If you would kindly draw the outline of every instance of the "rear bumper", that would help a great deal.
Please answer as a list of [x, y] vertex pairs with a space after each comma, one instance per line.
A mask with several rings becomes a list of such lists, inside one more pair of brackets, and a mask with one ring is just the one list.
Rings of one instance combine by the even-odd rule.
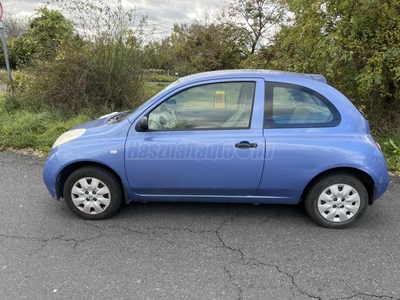
[[390, 179], [386, 164], [376, 166], [372, 167], [374, 171], [369, 174], [374, 174], [373, 178], [375, 183], [375, 192], [371, 200], [370, 204], [379, 199], [387, 190], [389, 185]]

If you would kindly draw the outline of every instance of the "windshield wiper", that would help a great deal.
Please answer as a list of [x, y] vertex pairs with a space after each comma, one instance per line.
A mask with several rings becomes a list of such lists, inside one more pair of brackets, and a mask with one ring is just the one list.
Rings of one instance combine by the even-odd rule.
[[120, 113], [119, 113], [112, 117], [108, 120], [108, 124], [114, 124], [122, 120], [123, 120], [124, 117], [129, 114], [130, 111], [125, 111]]

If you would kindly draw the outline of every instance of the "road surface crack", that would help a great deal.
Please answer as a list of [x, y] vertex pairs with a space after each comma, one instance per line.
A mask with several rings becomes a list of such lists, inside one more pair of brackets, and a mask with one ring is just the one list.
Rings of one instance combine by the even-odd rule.
[[240, 213], [238, 213], [233, 216], [224, 220], [220, 225], [218, 229], [214, 231], [217, 237], [221, 243], [223, 248], [238, 253], [240, 256], [240, 260], [245, 263], [244, 259], [245, 255], [243, 251], [242, 250], [238, 248], [234, 248], [228, 245], [223, 238], [221, 232], [220, 232], [224, 226], [228, 223], [232, 222], [239, 214]]
[[242, 300], [243, 298], [243, 291], [239, 284], [233, 282], [233, 276], [227, 268], [226, 266], [223, 267], [225, 274], [229, 277], [228, 282], [232, 284], [236, 287], [238, 291], [238, 295], [237, 298], [238, 300]]
[[[363, 296], [368, 297], [376, 298], [380, 299], [391, 300], [400, 300], [400, 298], [386, 295], [378, 295], [361, 292], [357, 292], [353, 290], [352, 289], [353, 295], [349, 296], [350, 297], [335, 298], [332, 300], [351, 300], [351, 299], [360, 297], [363, 298]], [[349, 288], [351, 289], [350, 286]]]
[[321, 300], [321, 298], [317, 296], [313, 295], [310, 294], [300, 288], [297, 284], [295, 278], [298, 275], [299, 271], [298, 271], [293, 274], [291, 274], [283, 270], [277, 265], [273, 264], [269, 264], [261, 261], [260, 260], [255, 258], [249, 257], [249, 264], [251, 264], [257, 266], [264, 266], [272, 268], [274, 268], [280, 273], [284, 275], [290, 279], [291, 283], [295, 288], [297, 290], [302, 294], [308, 297], [313, 299], [317, 299]]

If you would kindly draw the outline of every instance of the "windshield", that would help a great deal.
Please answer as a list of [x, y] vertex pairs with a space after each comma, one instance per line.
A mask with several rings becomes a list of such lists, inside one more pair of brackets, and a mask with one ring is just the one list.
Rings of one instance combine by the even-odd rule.
[[119, 122], [123, 120], [128, 116], [138, 110], [140, 110], [147, 105], [147, 103], [152, 101], [153, 99], [158, 97], [161, 94], [166, 92], [171, 89], [176, 85], [179, 83], [179, 79], [178, 79], [167, 86], [149, 99], [141, 104], [136, 108], [132, 110], [122, 112], [122, 113], [112, 117], [109, 121], [109, 123], [110, 123], [112, 119], [116, 118], [116, 120], [112, 122], [115, 122], [113, 123]]
[[108, 120], [108, 124], [114, 124], [120, 122], [125, 119], [131, 114], [138, 110], [147, 105], [147, 103], [152, 101], [153, 99], [158, 97], [161, 94], [166, 92], [173, 87], [179, 83], [179, 79], [170, 84], [160, 91], [155, 95], [148, 100], [143, 103], [136, 108], [132, 110], [130, 110], [124, 111], [113, 116]]
[[171, 89], [175, 86], [180, 82], [179, 79], [171, 83], [163, 89], [156, 94], [151, 98], [150, 97], [149, 101], [152, 99], [157, 97], [162, 93], [166, 92]]

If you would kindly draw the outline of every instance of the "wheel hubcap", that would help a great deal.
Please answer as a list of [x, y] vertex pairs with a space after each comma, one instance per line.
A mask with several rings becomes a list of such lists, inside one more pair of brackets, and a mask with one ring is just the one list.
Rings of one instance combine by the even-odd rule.
[[345, 184], [336, 184], [330, 186], [323, 191], [320, 195], [317, 204], [319, 213], [326, 219], [333, 222], [342, 222], [350, 219], [355, 216], [359, 209], [361, 203], [360, 196], [356, 190], [352, 186]]
[[71, 193], [71, 198], [73, 203], [78, 209], [87, 214], [98, 214], [103, 212], [107, 209], [110, 204], [111, 200], [111, 194], [109, 189], [103, 182], [96, 178], [90, 177], [86, 177], [77, 181], [73, 186]]

